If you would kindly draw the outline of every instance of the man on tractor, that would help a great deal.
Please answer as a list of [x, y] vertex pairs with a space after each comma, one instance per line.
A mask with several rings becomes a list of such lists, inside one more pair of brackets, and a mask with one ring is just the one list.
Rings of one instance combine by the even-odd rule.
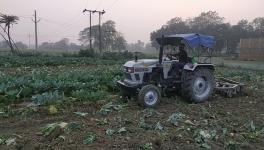
[[172, 64], [172, 67], [171, 72], [175, 73], [170, 75], [180, 75], [180, 70], [183, 69], [184, 65], [189, 62], [189, 59], [186, 51], [185, 50], [185, 44], [183, 43], [182, 42], [179, 46], [179, 52], [176, 54], [168, 54], [168, 57], [171, 59], [177, 59], [178, 57], [179, 62]]
[[188, 56], [186, 51], [185, 50], [185, 44], [181, 43], [179, 46], [179, 53], [175, 54], [174, 56], [179, 58], [179, 63], [183, 64], [181, 65], [183, 69], [184, 64], [188, 62]]

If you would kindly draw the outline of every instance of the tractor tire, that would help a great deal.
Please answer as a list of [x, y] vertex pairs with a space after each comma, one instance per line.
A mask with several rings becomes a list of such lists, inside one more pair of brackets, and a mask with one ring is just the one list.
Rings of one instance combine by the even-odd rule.
[[212, 95], [215, 87], [215, 83], [214, 76], [212, 70], [204, 68], [199, 68], [194, 71], [183, 71], [182, 78], [182, 85], [181, 89], [183, 98], [192, 102], [199, 103], [203, 102], [211, 98]]
[[152, 108], [158, 105], [160, 101], [161, 97], [161, 93], [159, 89], [159, 88], [154, 85], [147, 85], [143, 87], [142, 87], [140, 91], [139, 92], [138, 97], [138, 101], [139, 105], [144, 106], [142, 107]]

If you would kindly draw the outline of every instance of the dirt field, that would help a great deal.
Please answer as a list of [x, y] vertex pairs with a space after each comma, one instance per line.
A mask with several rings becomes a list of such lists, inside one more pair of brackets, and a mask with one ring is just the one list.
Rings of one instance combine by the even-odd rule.
[[[215, 97], [212, 101], [201, 104], [189, 104], [183, 101], [178, 97], [174, 98], [164, 98], [160, 106], [154, 110], [150, 110], [144, 109], [138, 106], [132, 101], [126, 104], [127, 105], [122, 112], [113, 111], [109, 115], [103, 116], [96, 113], [101, 107], [102, 102], [94, 103], [72, 104], [74, 105], [65, 109], [61, 109], [59, 114], [53, 115], [48, 115], [43, 107], [38, 108], [38, 112], [31, 116], [23, 119], [19, 116], [1, 120], [0, 125], [0, 133], [16, 137], [16, 146], [1, 146], [0, 149], [93, 149], [136, 149], [143, 148], [144, 144], [148, 143], [152, 144], [153, 149], [198, 149], [202, 146], [196, 142], [194, 133], [200, 129], [204, 131], [216, 131], [215, 139], [206, 141], [213, 149], [263, 149], [263, 133], [256, 133], [264, 125], [263, 95], [255, 95], [257, 96], [230, 98]], [[47, 124], [62, 121], [68, 123], [75, 122], [81, 125], [80, 129], [76, 129], [72, 131], [55, 130], [58, 133], [45, 137], [41, 134], [41, 128]], [[145, 129], [139, 127], [140, 117], [145, 117], [145, 122], [150, 125], [155, 125], [158, 121], [164, 129]], [[184, 119], [179, 119], [177, 127], [167, 121], [169, 117], [172, 113], [181, 113], [185, 114]], [[92, 132], [96, 133], [96, 139], [92, 144], [88, 145], [83, 144], [83, 138], [87, 132]], [[126, 131], [119, 133], [115, 133], [111, 136], [106, 135], [105, 131], [109, 128], [116, 130], [120, 129], [121, 127], [125, 127]], [[106, 118], [109, 124], [103, 125], [96, 125], [96, 119]], [[252, 120], [257, 131], [252, 131], [247, 127], [247, 123]], [[73, 113], [78, 111], [88, 113], [85, 117], [78, 117]]]
[[[24, 150], [37, 149], [139, 149], [147, 150], [154, 149], [223, 149], [264, 149], [264, 103], [263, 99], [264, 93], [263, 74], [252, 71], [249, 71], [250, 78], [245, 82], [249, 88], [246, 95], [232, 98], [226, 98], [217, 94], [214, 95], [211, 101], [199, 104], [192, 104], [187, 102], [176, 96], [163, 98], [159, 106], [154, 109], [146, 109], [139, 107], [135, 101], [131, 100], [126, 103], [120, 101], [118, 95], [114, 92], [101, 100], [94, 102], [87, 101], [63, 103], [36, 107], [30, 107], [30, 109], [24, 109], [31, 100], [24, 100], [23, 103], [16, 103], [9, 106], [10, 111], [22, 113], [12, 115], [12, 116], [0, 118], [0, 149], [22, 149]], [[244, 80], [244, 75], [239, 76], [241, 73], [239, 69], [232, 69], [233, 73], [233, 79]], [[216, 72], [217, 75], [225, 74], [228, 77], [232, 75], [226, 73], [231, 72], [229, 68], [219, 68]], [[14, 68], [6, 71], [10, 74], [15, 74]], [[52, 123], [57, 123], [59, 125], [51, 127]], [[252, 80], [258, 77], [258, 82]], [[52, 111], [53, 106], [58, 110]], [[82, 70], [86, 67], [79, 66]], [[53, 66], [52, 70], [57, 70]], [[50, 125], [48, 130], [47, 125]]]

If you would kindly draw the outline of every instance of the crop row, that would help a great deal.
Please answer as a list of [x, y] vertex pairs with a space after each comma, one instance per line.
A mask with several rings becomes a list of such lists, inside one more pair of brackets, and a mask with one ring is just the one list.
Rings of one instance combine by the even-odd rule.
[[105, 60], [97, 58], [76, 57], [71, 57], [51, 56], [30, 56], [26, 57], [14, 56], [0, 56], [0, 67], [15, 67], [34, 66], [49, 66], [68, 65], [109, 65], [120, 64], [120, 61], [112, 60]]
[[93, 100], [97, 98], [101, 98], [105, 96], [108, 92], [112, 92], [117, 91], [116, 81], [121, 78], [122, 73], [119, 65], [105, 66], [107, 65], [99, 65], [95, 67], [80, 68], [64, 70], [62, 71], [56, 70], [56, 72], [50, 72], [49, 70], [41, 69], [31, 71], [24, 74], [11, 75], [7, 73], [0, 72], [0, 96], [8, 101], [12, 100], [16, 101], [25, 98], [30, 98], [39, 104], [58, 99], [62, 96], [73, 97], [82, 100]]

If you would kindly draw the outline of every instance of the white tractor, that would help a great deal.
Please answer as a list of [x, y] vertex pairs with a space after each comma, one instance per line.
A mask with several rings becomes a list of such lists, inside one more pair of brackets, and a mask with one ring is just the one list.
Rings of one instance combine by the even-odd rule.
[[145, 107], [154, 107], [158, 105], [161, 100], [161, 96], [168, 91], [172, 91], [176, 93], [180, 93], [183, 98], [192, 102], [203, 102], [209, 99], [212, 95], [216, 85], [214, 75], [214, 65], [210, 63], [203, 63], [190, 61], [184, 64], [184, 67], [178, 70], [173, 69], [179, 62], [179, 60], [169, 56], [169, 55], [164, 56], [164, 47], [169, 45], [172, 47], [178, 47], [181, 43], [185, 43], [190, 48], [194, 50], [198, 47], [201, 49], [205, 49], [208, 51], [212, 50], [215, 40], [213, 36], [209, 36], [198, 34], [177, 34], [173, 35], [162, 36], [161, 38], [157, 38], [157, 42], [159, 43], [160, 47], [159, 55], [159, 59], [142, 59], [138, 60], [136, 56], [135, 60], [126, 62], [123, 67], [124, 76], [123, 80], [118, 81], [118, 85], [120, 86], [121, 92], [124, 97], [136, 96], [138, 100], [138, 103]]

